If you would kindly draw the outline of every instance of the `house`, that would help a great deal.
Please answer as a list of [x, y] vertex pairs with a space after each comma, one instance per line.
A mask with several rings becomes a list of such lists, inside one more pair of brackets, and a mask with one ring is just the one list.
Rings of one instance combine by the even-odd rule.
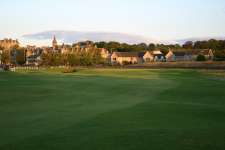
[[41, 55], [33, 55], [26, 57], [26, 65], [33, 65], [38, 66], [40, 64], [41, 60]]
[[159, 50], [154, 50], [156, 51], [151, 51], [151, 55], [152, 55], [154, 59], [152, 60], [155, 62], [162, 62], [166, 60], [164, 54]]
[[169, 50], [169, 51], [165, 57], [166, 57], [166, 61], [170, 62], [177, 61], [191, 61], [192, 59], [192, 55], [190, 53], [183, 51], [175, 51]]
[[34, 48], [27, 47], [26, 54], [26, 65], [39, 65], [41, 61], [41, 55], [43, 51], [41, 48], [32, 47]]
[[147, 63], [149, 62], [153, 62], [154, 60], [154, 55], [152, 55], [152, 53], [148, 51], [146, 52], [145, 53], [143, 57], [143, 61]]
[[214, 56], [214, 54], [212, 50], [210, 49], [199, 49], [201, 50], [196, 49], [195, 50], [191, 50], [190, 52], [192, 56], [192, 59], [195, 60], [196, 60], [199, 55], [203, 55], [206, 59], [207, 60], [213, 60]]
[[118, 64], [122, 65], [126, 63], [131, 64], [136, 64], [142, 62], [143, 62], [143, 58], [144, 54], [142, 51], [142, 53], [134, 52], [114, 52], [111, 56], [111, 63], [114, 64]]
[[157, 50], [155, 51], [138, 52], [114, 52], [111, 56], [111, 62], [114, 64], [122, 64], [126, 63], [133, 64], [141, 63], [156, 62], [160, 62], [165, 61], [165, 57], [161, 51]]
[[169, 61], [192, 61], [196, 60], [199, 55], [201, 55], [205, 56], [206, 60], [212, 60], [214, 57], [213, 51], [209, 49], [210, 50], [200, 50], [194, 49], [196, 50], [185, 50], [187, 51], [182, 50], [178, 50], [174, 51], [170, 50], [169, 51], [166, 56], [166, 60]]
[[157, 50], [153, 51], [149, 51], [145, 52], [144, 57], [143, 55], [143, 60], [145, 63], [152, 62], [160, 62], [165, 61], [165, 57], [163, 53], [161, 51]]

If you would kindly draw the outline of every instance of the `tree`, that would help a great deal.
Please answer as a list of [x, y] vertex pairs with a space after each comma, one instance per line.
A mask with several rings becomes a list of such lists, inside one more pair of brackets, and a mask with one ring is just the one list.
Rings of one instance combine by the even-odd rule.
[[76, 66], [80, 65], [80, 59], [78, 55], [76, 54], [68, 54], [67, 57], [67, 64], [70, 66]]
[[155, 44], [151, 43], [148, 45], [148, 49], [152, 51], [155, 50], [156, 47]]
[[106, 48], [107, 43], [103, 41], [99, 42], [96, 42], [95, 45], [99, 48]]
[[144, 51], [148, 50], [148, 45], [145, 43], [141, 43], [137, 45], [138, 47], [138, 51]]
[[6, 50], [8, 51], [3, 51], [2, 55], [1, 56], [1, 60], [3, 64], [10, 64], [10, 51]]
[[20, 48], [16, 50], [16, 63], [20, 65], [26, 64], [24, 63], [26, 62], [25, 58], [26, 60], [25, 55], [25, 49], [24, 48]]
[[42, 61], [42, 65], [49, 66], [53, 64], [52, 55], [54, 54], [50, 53], [45, 54], [47, 53], [42, 53], [41, 57]]
[[0, 45], [0, 50], [4, 51], [3, 50], [5, 49], [1, 46]]
[[99, 50], [98, 49], [94, 49], [92, 55], [93, 63], [96, 64], [101, 64], [105, 61], [104, 60], [101, 55]]
[[206, 59], [204, 55], [198, 55], [196, 59], [196, 61], [206, 61]]
[[90, 52], [82, 52], [80, 56], [81, 56], [80, 59], [80, 64], [84, 66], [89, 66], [93, 65], [93, 63], [92, 56]]
[[193, 42], [191, 41], [187, 41], [187, 43], [186, 41], [184, 45], [183, 43], [183, 48], [188, 49], [192, 49], [193, 47]]

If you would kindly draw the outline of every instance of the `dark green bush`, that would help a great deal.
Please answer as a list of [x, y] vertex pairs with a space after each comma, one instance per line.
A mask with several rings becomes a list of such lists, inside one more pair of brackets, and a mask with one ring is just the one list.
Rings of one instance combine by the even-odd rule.
[[196, 59], [196, 61], [206, 61], [206, 59], [204, 55], [198, 55]]

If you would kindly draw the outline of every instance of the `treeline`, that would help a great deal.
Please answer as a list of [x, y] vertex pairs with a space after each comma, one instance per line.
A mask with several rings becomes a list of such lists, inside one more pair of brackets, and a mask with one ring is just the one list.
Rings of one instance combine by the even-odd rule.
[[225, 40], [220, 40], [210, 39], [212, 40], [204, 41], [195, 41], [197, 42], [188, 41], [184, 44], [183, 45], [182, 47], [186, 49], [211, 49], [216, 51], [221, 50], [225, 50]]
[[117, 51], [120, 52], [128, 52], [135, 51], [135, 52], [147, 50], [153, 50], [158, 49], [166, 53], [169, 49], [173, 49], [175, 50], [180, 49], [178, 50], [195, 49], [211, 49], [216, 51], [221, 50], [225, 50], [225, 40], [220, 40], [210, 39], [212, 40], [204, 41], [198, 41], [194, 42], [190, 41], [185, 42], [183, 45], [175, 44], [165, 45], [167, 44], [152, 44], [154, 43], [148, 44], [143, 43], [137, 44], [130, 44], [115, 42], [98, 42], [94, 43], [96, 44], [98, 48], [105, 48], [109, 50], [111, 52]]
[[100, 64], [104, 63], [105, 61], [101, 56], [99, 52], [99, 51], [95, 50], [97, 51], [85, 52], [78, 52], [69, 54], [53, 53], [46, 53], [48, 54], [43, 53], [41, 56], [41, 65], [48, 66], [61, 66], [59, 65], [68, 66], [89, 66], [93, 65]]
[[177, 44], [173, 45], [155, 44], [151, 43], [151, 44], [142, 43], [138, 44], [131, 44], [115, 42], [97, 42], [94, 44], [96, 44], [98, 48], [104, 48], [110, 51], [111, 52], [116, 52], [114, 51], [121, 52], [139, 52], [148, 50], [152, 50], [159, 49], [159, 50], [167, 52], [169, 48], [170, 49], [179, 49], [183, 48], [181, 46]]

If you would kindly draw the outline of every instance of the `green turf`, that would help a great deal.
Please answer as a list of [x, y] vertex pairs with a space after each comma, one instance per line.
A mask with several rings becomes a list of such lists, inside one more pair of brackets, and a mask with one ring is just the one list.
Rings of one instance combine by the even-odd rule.
[[215, 75], [193, 70], [119, 70], [107, 69], [105, 70], [85, 69], [72, 74], [64, 74], [52, 71], [32, 72], [0, 72], [0, 150], [225, 150], [225, 81], [224, 72], [220, 73], [222, 76]]

